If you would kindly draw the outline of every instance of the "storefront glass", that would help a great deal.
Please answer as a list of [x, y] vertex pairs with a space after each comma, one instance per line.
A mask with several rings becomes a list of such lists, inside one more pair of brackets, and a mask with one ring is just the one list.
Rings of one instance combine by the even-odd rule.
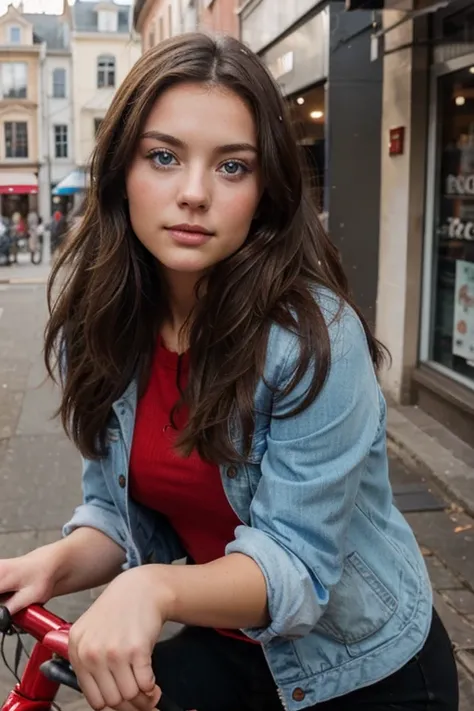
[[290, 114], [298, 142], [305, 154], [307, 166], [310, 172], [307, 180], [311, 186], [313, 198], [320, 212], [324, 211], [325, 156], [326, 145], [325, 140], [325, 84], [321, 83], [288, 97]]
[[434, 276], [432, 284], [430, 360], [450, 370], [474, 384], [474, 65], [438, 77], [438, 125], [437, 146], [438, 162], [435, 195], [433, 260]]

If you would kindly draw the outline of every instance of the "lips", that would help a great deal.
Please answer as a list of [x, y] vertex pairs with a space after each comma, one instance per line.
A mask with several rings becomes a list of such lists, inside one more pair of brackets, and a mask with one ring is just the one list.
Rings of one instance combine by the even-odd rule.
[[179, 244], [187, 246], [200, 246], [208, 242], [214, 233], [200, 225], [180, 224], [166, 228], [173, 240]]

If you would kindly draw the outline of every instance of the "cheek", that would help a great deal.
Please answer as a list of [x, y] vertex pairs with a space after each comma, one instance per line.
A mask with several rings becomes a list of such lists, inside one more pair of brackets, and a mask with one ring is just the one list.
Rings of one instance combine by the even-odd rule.
[[130, 172], [126, 182], [127, 195], [131, 212], [136, 212], [148, 209], [146, 205], [150, 205], [157, 199], [157, 194], [154, 188], [153, 181], [144, 173], [143, 169], [137, 169]]
[[227, 229], [233, 232], [239, 232], [241, 237], [243, 232], [246, 234], [251, 223], [258, 205], [258, 193], [256, 188], [251, 190], [244, 190], [236, 192], [232, 197], [222, 203], [221, 208], [222, 219]]

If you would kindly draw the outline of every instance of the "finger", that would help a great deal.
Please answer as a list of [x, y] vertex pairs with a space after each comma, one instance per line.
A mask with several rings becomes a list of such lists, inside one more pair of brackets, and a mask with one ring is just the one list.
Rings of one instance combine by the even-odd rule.
[[101, 711], [106, 707], [106, 703], [96, 682], [92, 675], [87, 672], [78, 672], [75, 670], [81, 690], [90, 706], [96, 711]]
[[[115, 677], [107, 667], [99, 667], [94, 671], [93, 676], [96, 685], [104, 701], [104, 705], [113, 708], [115, 708], [125, 701], [125, 700], [120, 691]], [[127, 671], [127, 667], [121, 666], [118, 675], [122, 675]]]
[[[155, 708], [161, 696], [161, 692], [158, 687], [154, 697], [140, 693], [133, 701], [124, 701], [112, 710], [114, 711], [149, 711], [154, 708]], [[103, 711], [107, 711], [107, 708]]]
[[25, 608], [32, 603], [32, 598], [31, 591], [27, 589], [23, 589], [13, 594], [5, 599], [6, 600], [0, 604], [4, 605], [8, 609], [11, 615], [14, 615]]
[[155, 708], [161, 697], [162, 693], [160, 688], [156, 686], [155, 687], [152, 693], [146, 694], [142, 692], [134, 699], [130, 703], [134, 706], [134, 711], [150, 711]]
[[147, 693], [153, 692], [156, 682], [151, 663], [151, 657], [145, 656], [139, 656], [133, 661], [132, 666], [133, 672], [140, 691]]
[[141, 692], [133, 672], [132, 667], [128, 665], [124, 666], [112, 665], [110, 669], [115, 681], [116, 686], [119, 690], [122, 701], [133, 701]]

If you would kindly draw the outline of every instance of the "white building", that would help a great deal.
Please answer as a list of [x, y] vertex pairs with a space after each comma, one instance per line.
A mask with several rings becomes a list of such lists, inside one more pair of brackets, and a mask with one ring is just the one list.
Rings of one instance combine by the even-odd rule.
[[130, 6], [119, 5], [110, 1], [94, 3], [77, 0], [73, 7], [65, 7], [64, 15], [70, 14], [73, 76], [75, 143], [75, 156], [77, 165], [82, 168], [88, 164], [98, 129], [109, 107], [115, 92], [141, 54], [140, 40], [132, 28], [132, 10]]
[[43, 14], [29, 14], [24, 16], [33, 26], [34, 35], [43, 43], [41, 62], [40, 85], [41, 96], [40, 101], [40, 157], [39, 182], [39, 213], [47, 220], [51, 215], [52, 209], [62, 202], [64, 209], [68, 207], [68, 197], [51, 199], [53, 188], [75, 168], [75, 148], [73, 128], [73, 109], [72, 58], [70, 44], [70, 27], [65, 17]]

